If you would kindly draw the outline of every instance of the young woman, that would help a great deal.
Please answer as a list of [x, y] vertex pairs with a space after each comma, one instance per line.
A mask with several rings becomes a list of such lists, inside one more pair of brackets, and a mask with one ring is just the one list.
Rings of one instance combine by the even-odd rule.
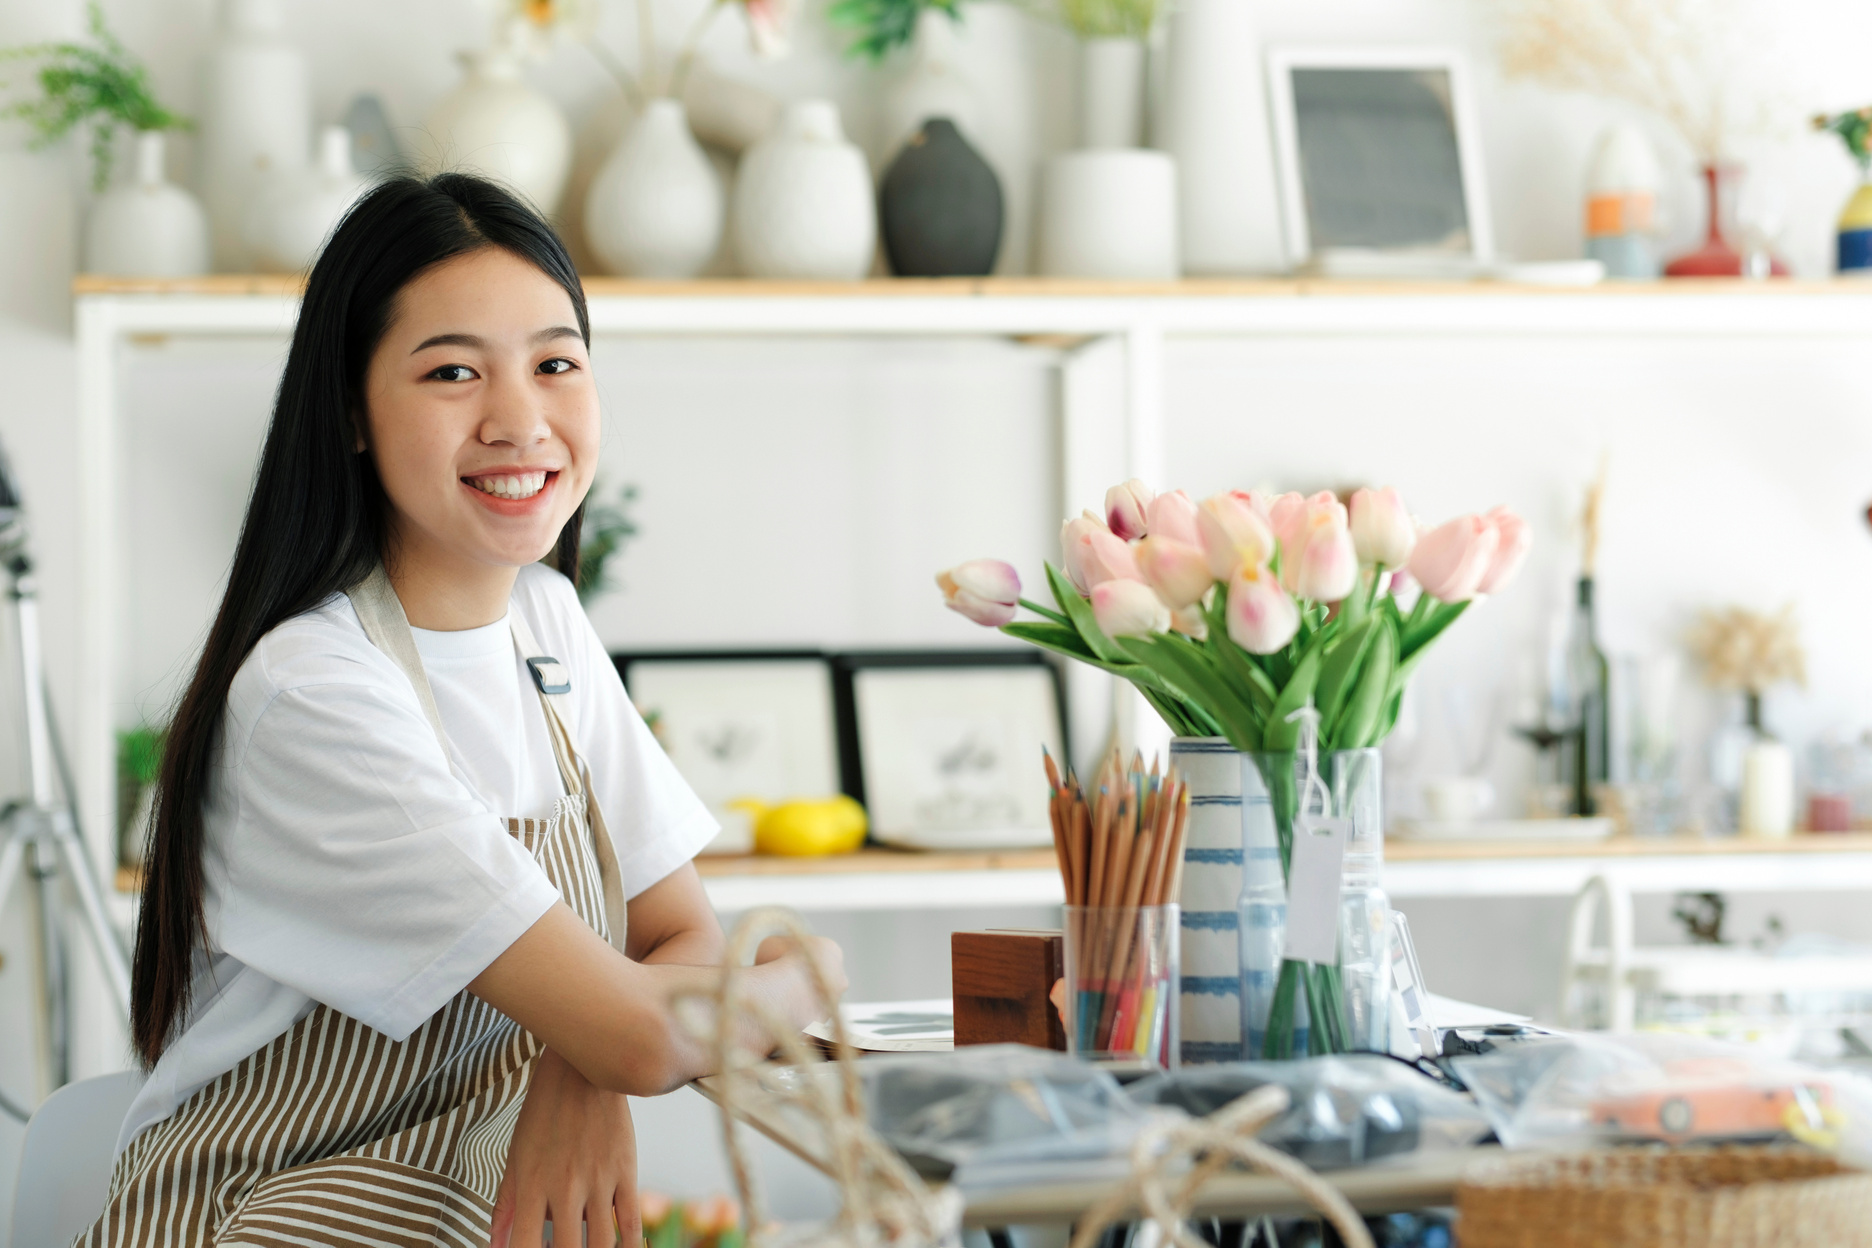
[[[170, 729], [134, 964], [133, 1035], [151, 1075], [124, 1122], [108, 1208], [81, 1242], [91, 1245], [537, 1245], [549, 1220], [565, 1243], [636, 1243], [635, 1152], [626, 1094], [659, 1095], [708, 1070], [707, 1056], [671, 1019], [670, 994], [712, 984], [724, 941], [690, 861], [714, 825], [639, 720], [573, 592], [581, 513], [601, 442], [583, 290], [547, 224], [502, 189], [465, 175], [393, 180], [369, 192], [338, 228], [311, 274], [223, 603]], [[801, 949], [769, 941], [750, 977], [784, 1015], [803, 1025], [815, 1015]]]

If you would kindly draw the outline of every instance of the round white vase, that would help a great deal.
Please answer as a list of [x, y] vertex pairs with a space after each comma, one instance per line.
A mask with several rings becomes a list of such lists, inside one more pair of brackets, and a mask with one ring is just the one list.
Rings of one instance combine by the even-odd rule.
[[1086, 148], [1135, 148], [1143, 142], [1147, 48], [1141, 40], [1114, 37], [1087, 39], [1080, 42], [1079, 104], [1081, 145]]
[[134, 175], [129, 182], [104, 193], [92, 205], [85, 229], [84, 267], [87, 272], [124, 276], [151, 277], [185, 277], [207, 273], [210, 265], [210, 234], [206, 212], [193, 196], [164, 179], [165, 139], [161, 132], [150, 131], [137, 134]]
[[549, 98], [523, 83], [518, 55], [500, 43], [484, 52], [460, 54], [467, 77], [436, 105], [415, 144], [417, 164], [425, 175], [447, 170], [478, 174], [509, 186], [549, 217], [557, 211], [570, 169], [573, 136], [565, 116]]
[[297, 176], [271, 178], [256, 196], [247, 231], [247, 242], [252, 259], [258, 271], [297, 272], [310, 267], [336, 224], [369, 183], [353, 169], [349, 131], [335, 125], [321, 131], [318, 161], [312, 169]]
[[263, 177], [295, 174], [305, 166], [307, 138], [312, 128], [310, 92], [305, 56], [284, 39], [281, 0], [223, 0], [218, 38], [206, 66], [202, 129], [202, 190], [212, 227], [215, 263], [225, 271], [246, 268], [245, 224], [254, 193]]
[[608, 273], [627, 276], [689, 278], [702, 271], [716, 252], [723, 228], [724, 197], [713, 166], [691, 132], [683, 105], [672, 98], [651, 99], [602, 166], [586, 198], [584, 219], [587, 242]]
[[828, 101], [806, 101], [787, 106], [773, 132], [744, 153], [737, 176], [733, 210], [735, 251], [743, 273], [754, 277], [858, 281], [870, 270], [874, 258], [877, 226], [872, 183], [864, 154], [844, 138], [836, 106]]
[[1047, 161], [1042, 174], [1039, 273], [1048, 276], [1145, 280], [1174, 280], [1180, 273], [1176, 165], [1168, 154], [1154, 150], [1113, 148], [1064, 153]]

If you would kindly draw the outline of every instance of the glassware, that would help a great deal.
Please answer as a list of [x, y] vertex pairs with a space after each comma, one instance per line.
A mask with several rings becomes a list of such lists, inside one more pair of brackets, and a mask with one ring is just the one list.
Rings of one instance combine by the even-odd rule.
[[1577, 598], [1566, 648], [1564, 664], [1565, 698], [1572, 736], [1563, 746], [1565, 774], [1573, 789], [1571, 813], [1582, 816], [1596, 813], [1595, 789], [1609, 780], [1609, 666], [1596, 638], [1592, 577], [1579, 578]]
[[1380, 750], [1373, 748], [1323, 753], [1317, 763], [1326, 795], [1326, 810], [1308, 808], [1305, 814], [1344, 819], [1349, 823], [1340, 886], [1338, 962], [1330, 966], [1290, 962], [1283, 958], [1288, 896], [1284, 882], [1307, 781], [1308, 760], [1300, 753], [1263, 753], [1244, 757], [1242, 790], [1244, 880], [1238, 927], [1241, 942], [1244, 1057], [1250, 1059], [1299, 1057], [1314, 1053], [1388, 1049], [1391, 987], [1387, 897], [1381, 883], [1383, 856], [1383, 772]]
[[1064, 970], [1068, 1051], [1074, 1055], [1142, 1057], [1167, 1070], [1178, 1066], [1179, 939], [1180, 911], [1176, 904], [1151, 907], [1065, 907]]

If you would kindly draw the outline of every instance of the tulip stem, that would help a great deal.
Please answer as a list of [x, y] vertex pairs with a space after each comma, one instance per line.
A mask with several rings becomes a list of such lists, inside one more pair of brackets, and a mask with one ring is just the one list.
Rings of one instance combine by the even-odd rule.
[[1020, 606], [1055, 623], [1071, 627], [1073, 622], [1062, 613], [1046, 607], [1024, 597], [1017, 600]]

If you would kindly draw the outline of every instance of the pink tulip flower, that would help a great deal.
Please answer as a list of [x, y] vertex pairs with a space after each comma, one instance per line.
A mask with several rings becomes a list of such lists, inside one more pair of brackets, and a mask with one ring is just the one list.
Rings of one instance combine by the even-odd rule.
[[1198, 528], [1196, 506], [1184, 491], [1177, 490], [1155, 496], [1147, 507], [1147, 531], [1149, 535], [1169, 538], [1200, 550], [1201, 540]]
[[1208, 635], [1207, 620], [1201, 603], [1193, 603], [1186, 607], [1173, 611], [1171, 615], [1171, 629], [1179, 633], [1198, 641], [1206, 640]]
[[1416, 527], [1397, 491], [1389, 486], [1377, 490], [1361, 488], [1352, 494], [1349, 506], [1349, 526], [1360, 563], [1368, 565], [1382, 565], [1389, 570], [1406, 566], [1417, 539]]
[[1093, 587], [1091, 603], [1098, 627], [1109, 637], [1140, 636], [1167, 631], [1171, 623], [1171, 613], [1149, 586], [1140, 581], [1128, 580], [1110, 580]]
[[777, 59], [787, 55], [789, 48], [786, 29], [794, 7], [793, 0], [742, 0], [748, 24], [751, 44], [756, 55], [763, 59]]
[[1152, 587], [1168, 608], [1175, 612], [1200, 600], [1216, 580], [1201, 549], [1170, 538], [1154, 534], [1144, 538], [1135, 548], [1136, 563], [1144, 581]]
[[1291, 594], [1320, 602], [1337, 602], [1347, 596], [1357, 583], [1358, 559], [1348, 526], [1347, 510], [1331, 492], [1322, 491], [1306, 499], [1297, 513], [1290, 510], [1286, 516], [1288, 531], [1281, 535], [1281, 581]]
[[1296, 558], [1304, 544], [1304, 523], [1306, 511], [1306, 498], [1296, 492], [1288, 492], [1274, 498], [1269, 505], [1270, 526], [1280, 550], [1283, 565]]
[[1021, 591], [1020, 581], [1014, 568], [1003, 561], [980, 559], [966, 562], [939, 574], [936, 579], [943, 593], [946, 606], [978, 624], [996, 628], [1014, 619]]
[[1088, 509], [1079, 516], [1063, 523], [1061, 534], [1062, 568], [1068, 578], [1082, 595], [1089, 593], [1081, 563], [1082, 556], [1089, 543], [1089, 534], [1105, 529], [1104, 522]]
[[1140, 480], [1135, 478], [1108, 489], [1105, 498], [1106, 522], [1113, 533], [1123, 540], [1134, 540], [1144, 536], [1148, 533], [1146, 511], [1154, 497], [1154, 492]]
[[1524, 520], [1504, 506], [1497, 506], [1482, 518], [1497, 532], [1497, 545], [1487, 570], [1475, 589], [1479, 595], [1497, 592], [1513, 579], [1526, 559], [1532, 544], [1531, 530]]
[[1496, 528], [1482, 516], [1468, 515], [1453, 519], [1420, 536], [1407, 568], [1411, 575], [1432, 598], [1447, 603], [1467, 601], [1474, 597], [1494, 558], [1500, 538]]
[[1263, 501], [1248, 492], [1231, 491], [1214, 495], [1203, 501], [1198, 510], [1198, 528], [1203, 551], [1214, 579], [1226, 583], [1243, 564], [1260, 565], [1270, 562], [1274, 551], [1274, 536]]
[[1226, 610], [1228, 635], [1238, 645], [1253, 654], [1272, 654], [1293, 639], [1299, 628], [1299, 610], [1267, 566], [1247, 565], [1238, 570], [1228, 584]]
[[1142, 581], [1133, 548], [1101, 526], [1086, 533], [1080, 540], [1078, 559], [1085, 589], [1088, 594], [1100, 584], [1113, 580]]

